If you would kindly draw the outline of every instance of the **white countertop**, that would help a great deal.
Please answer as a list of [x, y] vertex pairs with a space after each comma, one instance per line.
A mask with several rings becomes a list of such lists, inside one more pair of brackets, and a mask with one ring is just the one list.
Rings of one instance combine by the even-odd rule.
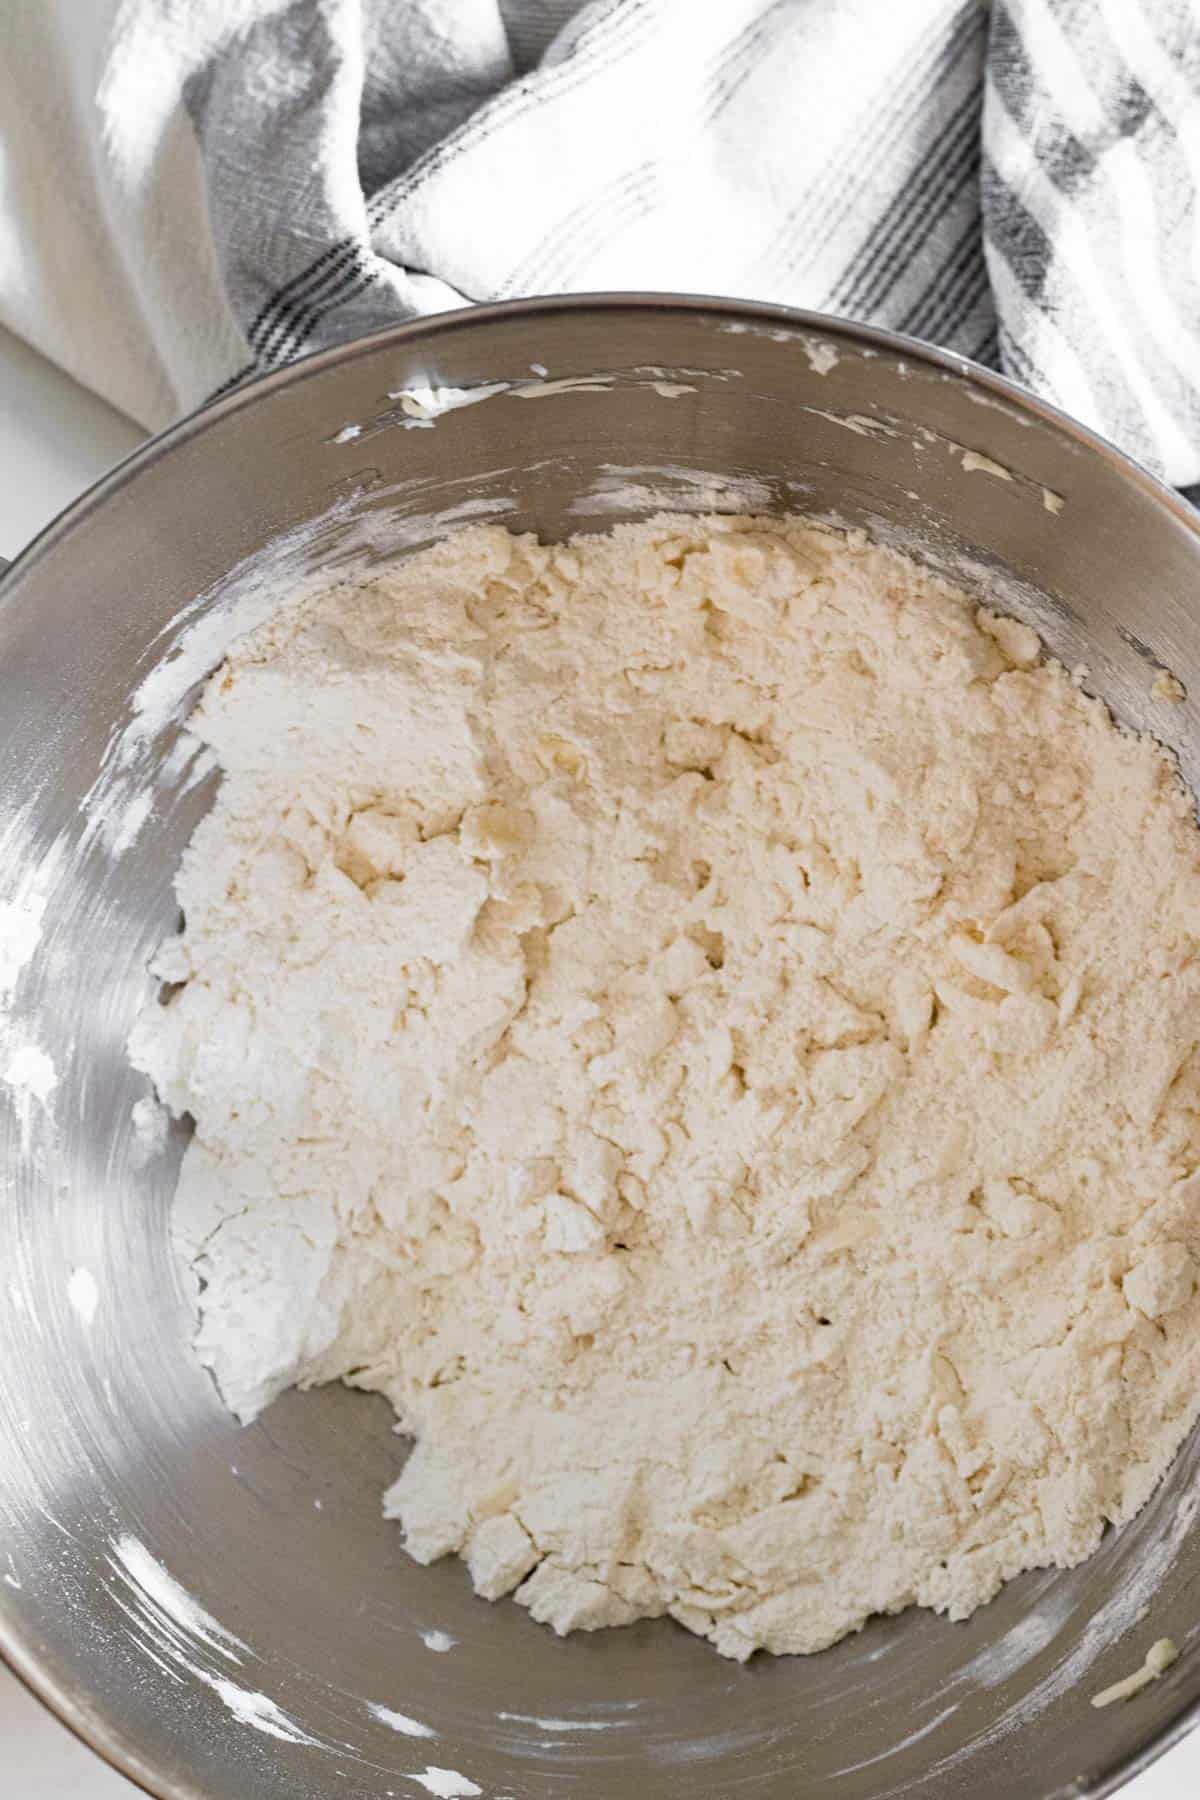
[[[11, 557], [92, 481], [142, 440], [143, 432], [0, 328], [0, 556]], [[5, 1800], [132, 1800], [138, 1790], [91, 1755], [0, 1667], [0, 1788]], [[1200, 1793], [1200, 1736], [1199, 1732], [1181, 1744], [1123, 1792], [1131, 1800], [1196, 1800]]]

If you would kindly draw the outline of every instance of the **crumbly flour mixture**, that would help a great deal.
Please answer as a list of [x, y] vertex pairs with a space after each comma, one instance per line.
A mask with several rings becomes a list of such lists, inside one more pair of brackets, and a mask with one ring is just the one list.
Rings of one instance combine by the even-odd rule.
[[172, 1109], [196, 1117], [174, 1214], [180, 1248], [205, 1281], [197, 1346], [230, 1405], [247, 1420], [286, 1386], [339, 1379], [386, 1394], [417, 1444], [385, 1501], [418, 1561], [461, 1554], [481, 1595], [514, 1597], [561, 1633], [667, 1613], [729, 1654], [817, 1651], [878, 1612], [925, 1604], [961, 1618], [1028, 1566], [1075, 1563], [1147, 1499], [1200, 1404], [1200, 843], [1188, 799], [1163, 752], [1116, 729], [1020, 624], [987, 612], [901, 556], [796, 520], [664, 517], [554, 549], [492, 527], [468, 530], [357, 585], [294, 605], [238, 645], [208, 687], [194, 722], [226, 773], [178, 877], [186, 928], [155, 965], [179, 989], [142, 1019], [133, 1052]]

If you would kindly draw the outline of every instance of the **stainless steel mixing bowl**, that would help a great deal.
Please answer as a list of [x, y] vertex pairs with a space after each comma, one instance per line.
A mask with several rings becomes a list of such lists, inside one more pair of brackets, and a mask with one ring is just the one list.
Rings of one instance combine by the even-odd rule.
[[[167, 1221], [183, 1130], [154, 1155], [130, 1121], [144, 1088], [123, 1057], [130, 1021], [152, 995], [146, 957], [177, 920], [170, 879], [213, 785], [177, 742], [193, 681], [219, 656], [233, 598], [252, 608], [271, 583], [399, 552], [473, 512], [554, 537], [666, 504], [793, 507], [867, 526], [960, 573], [1031, 619], [1131, 724], [1155, 730], [1197, 774], [1200, 712], [1167, 697], [1159, 666], [1200, 695], [1200, 533], [1188, 507], [1100, 441], [996, 378], [910, 341], [776, 308], [625, 295], [479, 308], [397, 330], [324, 354], [226, 398], [137, 453], [54, 526], [11, 569], [0, 591], [0, 993], [8, 990], [0, 1056], [0, 1645], [20, 1675], [102, 1754], [163, 1800], [369, 1800], [420, 1794], [586, 1800], [768, 1800], [1102, 1795], [1187, 1728], [1200, 1694], [1200, 1531], [1190, 1525], [1200, 1440], [1194, 1435], [1153, 1504], [1077, 1571], [1027, 1574], [964, 1625], [917, 1613], [882, 1621], [817, 1658], [731, 1664], [666, 1621], [559, 1642], [514, 1605], [474, 1599], [461, 1564], [416, 1567], [379, 1504], [405, 1453], [384, 1402], [338, 1389], [284, 1397], [252, 1429], [238, 1430], [187, 1349], [193, 1303], [169, 1254]], [[1166, 1634], [1184, 1648], [1180, 1663], [1134, 1702], [1096, 1713], [1088, 1699]], [[458, 391], [483, 383], [509, 384], [484, 400]]]

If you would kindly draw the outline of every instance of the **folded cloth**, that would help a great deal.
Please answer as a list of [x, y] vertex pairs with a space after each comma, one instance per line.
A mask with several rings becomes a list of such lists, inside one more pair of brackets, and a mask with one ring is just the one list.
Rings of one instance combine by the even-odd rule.
[[1200, 24], [1189, 0], [863, 0], [272, 0], [6, 0], [0, 11], [0, 318], [139, 420], [156, 427], [249, 374], [397, 320], [474, 301], [537, 293], [619, 288], [688, 290], [797, 303], [908, 331], [1000, 368], [1081, 418], [1176, 484], [1200, 482]]

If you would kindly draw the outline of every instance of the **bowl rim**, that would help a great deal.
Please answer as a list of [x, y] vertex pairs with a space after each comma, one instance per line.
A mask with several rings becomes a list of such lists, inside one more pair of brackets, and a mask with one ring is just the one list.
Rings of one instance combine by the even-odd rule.
[[[408, 346], [415, 340], [442, 340], [462, 330], [520, 317], [592, 313], [715, 314], [735, 323], [841, 340], [849, 347], [881, 351], [965, 381], [1096, 455], [1194, 537], [1200, 554], [1200, 510], [1110, 440], [1020, 384], [967, 357], [900, 332], [804, 308], [725, 296], [650, 290], [610, 290], [477, 303], [413, 318], [308, 354], [217, 393], [133, 449], [46, 524], [10, 563], [0, 557], [0, 609], [17, 581], [142, 470], [276, 392], [392, 346]], [[213, 1800], [189, 1778], [165, 1777], [151, 1769], [130, 1737], [86, 1697], [74, 1692], [42, 1664], [29, 1635], [0, 1616], [0, 1662], [87, 1748], [153, 1800]], [[1078, 1800], [1103, 1800], [1141, 1773], [1200, 1723], [1200, 1690], [1154, 1732], [1113, 1757], [1078, 1794]], [[1060, 1789], [1029, 1800], [1058, 1800]]]

